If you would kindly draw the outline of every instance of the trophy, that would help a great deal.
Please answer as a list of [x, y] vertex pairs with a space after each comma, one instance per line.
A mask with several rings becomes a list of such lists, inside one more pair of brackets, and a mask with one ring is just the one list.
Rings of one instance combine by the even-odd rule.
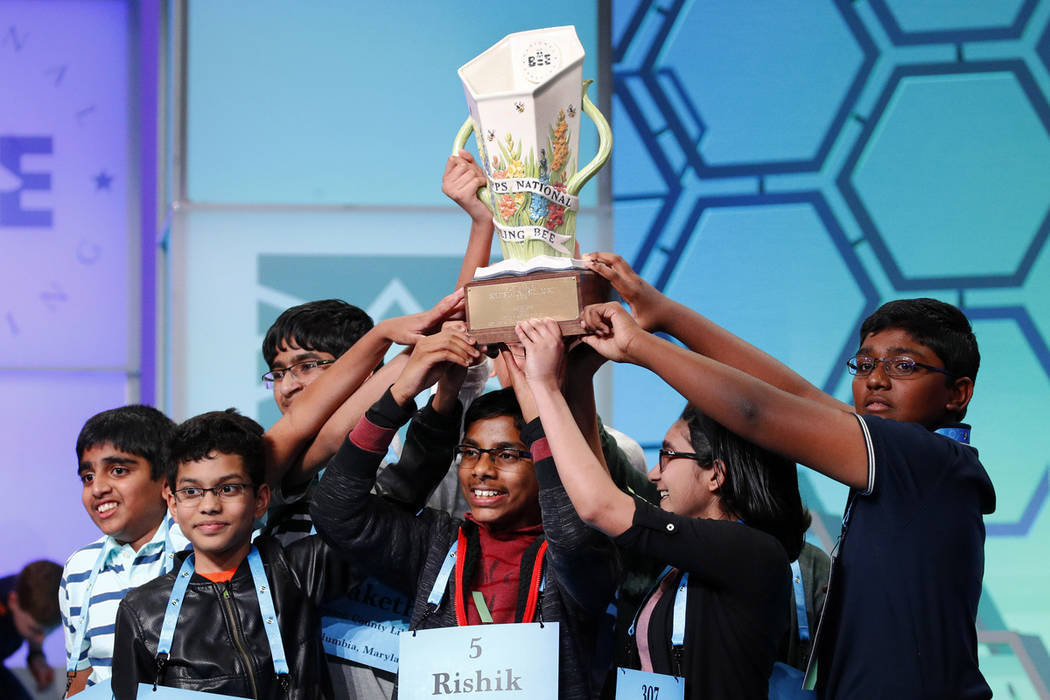
[[[582, 80], [582, 67], [585, 53], [572, 25], [510, 34], [459, 69], [470, 113], [456, 137], [452, 153], [461, 151], [472, 131], [488, 182], [477, 195], [490, 208], [504, 261], [478, 270], [472, 282], [466, 284], [466, 310], [469, 332], [481, 343], [517, 342], [513, 326], [523, 318], [549, 317], [559, 322], [563, 335], [581, 335], [580, 314], [585, 305], [608, 300], [609, 284], [574, 258], [579, 189], [608, 161], [612, 145], [609, 123], [585, 94], [591, 81]], [[595, 123], [599, 138], [598, 154], [582, 168], [578, 168], [579, 136], [583, 113]]]

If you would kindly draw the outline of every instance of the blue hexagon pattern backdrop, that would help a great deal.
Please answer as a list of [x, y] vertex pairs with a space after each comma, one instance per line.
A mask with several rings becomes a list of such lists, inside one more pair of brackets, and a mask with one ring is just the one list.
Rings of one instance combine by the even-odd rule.
[[[997, 488], [998, 510], [987, 519], [986, 572], [978, 619], [981, 665], [998, 698], [1050, 698], [1050, 507], [1050, 432], [1045, 426], [1050, 407], [1050, 59], [1050, 3], [1027, 0], [870, 0], [822, 2], [739, 2], [735, 0], [629, 0], [612, 4], [615, 240], [618, 252], [656, 286], [785, 361], [817, 385], [849, 402], [845, 358], [855, 351], [860, 323], [879, 304], [897, 297], [932, 296], [961, 306], [973, 321], [984, 360], [971, 410], [974, 441]], [[683, 400], [636, 368], [615, 368], [615, 421], [654, 450]], [[829, 550], [838, 531], [846, 490], [803, 468], [799, 480], [815, 518], [811, 538]]]

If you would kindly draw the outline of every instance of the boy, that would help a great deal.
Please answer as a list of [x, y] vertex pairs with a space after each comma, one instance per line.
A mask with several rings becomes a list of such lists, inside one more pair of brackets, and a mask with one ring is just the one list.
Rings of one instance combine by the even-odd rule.
[[[479, 623], [483, 620], [502, 622], [560, 621], [560, 697], [570, 700], [593, 697], [590, 670], [598, 629], [616, 583], [616, 569], [610, 540], [580, 522], [560, 485], [541, 427], [532, 407], [524, 414], [511, 388], [481, 396], [470, 405], [464, 420], [465, 434], [459, 447], [459, 480], [471, 510], [465, 521], [426, 507], [417, 517], [370, 494], [378, 466], [395, 431], [414, 414], [414, 396], [437, 380], [437, 390], [431, 402], [412, 419], [429, 426], [428, 436], [435, 451], [455, 445], [459, 435], [458, 389], [466, 368], [480, 357], [462, 327], [447, 326], [440, 333], [418, 343], [400, 377], [359, 422], [327, 468], [311, 512], [320, 534], [345, 554], [371, 563], [373, 576], [415, 598], [411, 628], [426, 629]], [[466, 549], [457, 555], [465, 565], [434, 593], [444, 594], [438, 606], [427, 604], [440, 567], [451, 545], [462, 538]], [[538, 565], [544, 568], [547, 583], [536, 610], [525, 601], [535, 600], [540, 577], [532, 575]]]
[[[588, 308], [586, 326], [599, 334], [584, 340], [608, 358], [632, 362], [652, 369], [705, 412], [739, 435], [851, 486], [822, 620], [814, 645], [816, 690], [823, 698], [991, 698], [991, 693], [978, 668], [975, 623], [983, 573], [984, 515], [994, 511], [995, 496], [991, 481], [968, 442], [968, 427], [960, 424], [971, 398], [980, 358], [970, 323], [956, 307], [933, 299], [899, 300], [883, 305], [862, 323], [857, 353], [847, 364], [853, 376], [853, 408], [836, 401], [778, 362], [685, 307], [667, 299], [639, 277], [619, 257], [603, 253], [591, 256], [590, 267], [610, 280], [629, 304], [638, 324], [617, 303]], [[661, 329], [685, 343], [694, 353], [643, 331]]]
[[411, 346], [427, 331], [462, 310], [462, 292], [454, 292], [425, 312], [387, 319], [373, 326], [364, 311], [336, 299], [312, 302], [285, 310], [268, 331], [262, 349], [270, 370], [262, 378], [273, 394], [282, 416], [265, 434], [267, 482], [279, 492], [281, 507], [269, 516], [266, 532], [288, 543], [309, 534], [312, 526], [308, 516], [311, 480], [338, 448], [346, 432], [394, 380], [406, 360], [400, 356], [372, 374], [393, 342]]
[[[54, 674], [42, 651], [42, 643], [49, 630], [57, 626], [61, 620], [58, 605], [58, 591], [63, 568], [52, 561], [41, 560], [27, 564], [19, 574], [0, 578], [0, 659], [7, 659], [26, 642], [28, 647], [27, 665], [37, 684], [37, 690], [42, 690], [53, 684]], [[13, 673], [0, 664], [0, 697], [10, 700], [27, 700], [31, 697]]]
[[[331, 696], [321, 645], [316, 603], [331, 595], [345, 593], [352, 580], [348, 565], [338, 560], [317, 537], [304, 538], [285, 549], [275, 539], [263, 536], [251, 541], [253, 523], [269, 505], [269, 488], [265, 482], [263, 430], [258, 424], [231, 409], [193, 417], [178, 427], [172, 440], [173, 467], [168, 473], [168, 507], [193, 545], [192, 551], [177, 555], [175, 570], [126, 594], [117, 614], [113, 683], [114, 696], [120, 700], [135, 698], [139, 683], [249, 697], [307, 699]], [[158, 651], [167, 610], [176, 606], [181, 606], [173, 614], [174, 627], [167, 654]], [[181, 594], [173, 587], [180, 579], [185, 587]]]
[[150, 406], [134, 405], [105, 411], [90, 418], [79, 433], [76, 448], [83, 506], [104, 536], [70, 555], [63, 572], [59, 596], [67, 657], [67, 693], [72, 695], [111, 676], [113, 644], [113, 626], [119, 601], [128, 590], [160, 575], [170, 568], [175, 553], [189, 544], [171, 517], [166, 517], [165, 473], [169, 466], [168, 441], [174, 429], [174, 422]]
[[[322, 376], [329, 367], [374, 326], [371, 317], [361, 309], [337, 298], [310, 302], [289, 308], [282, 312], [267, 331], [262, 344], [262, 353], [269, 370], [263, 377], [264, 384], [273, 391], [274, 403], [283, 416], [306, 387]], [[285, 545], [311, 533], [308, 492], [313, 483], [308, 479], [296, 484], [292, 478], [287, 489], [275, 489], [264, 533], [275, 536]]]
[[[268, 330], [261, 348], [270, 370], [263, 377], [283, 417], [266, 432], [268, 482], [274, 490], [264, 534], [273, 535], [286, 546], [310, 534], [312, 526], [308, 511], [316, 484], [315, 473], [335, 453], [347, 431], [396, 378], [407, 357], [402, 354], [372, 374], [392, 342], [414, 343], [423, 331], [459, 310], [460, 294], [452, 294], [427, 312], [385, 320], [374, 326], [365, 311], [339, 300], [314, 301], [285, 310]], [[395, 675], [330, 654], [328, 658], [333, 690], [337, 696], [361, 700], [389, 700], [393, 693]], [[396, 468], [383, 471], [379, 491], [415, 512], [422, 506], [430, 489], [417, 495], [406, 488], [412, 481], [398, 478]], [[407, 435], [405, 453], [426, 463], [449, 456], [415, 449], [415, 432]], [[327, 618], [344, 619], [339, 601], [334, 601], [334, 609], [325, 611]]]

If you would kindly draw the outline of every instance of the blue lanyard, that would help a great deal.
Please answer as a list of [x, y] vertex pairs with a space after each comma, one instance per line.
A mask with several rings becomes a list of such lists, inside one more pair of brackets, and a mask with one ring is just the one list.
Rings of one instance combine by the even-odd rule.
[[961, 423], [950, 426], [945, 426], [938, 428], [935, 432], [946, 436], [962, 444], [970, 445], [970, 438], [971, 426]]
[[428, 598], [428, 604], [439, 608], [443, 600], [448, 581], [454, 569], [458, 546], [458, 540], [454, 540], [440, 569]]
[[794, 597], [797, 615], [798, 631], [800, 641], [808, 641], [810, 637], [805, 599], [805, 595], [801, 570], [798, 558], [791, 563], [792, 578], [794, 593]]
[[[675, 595], [671, 641], [673, 646], [680, 647], [684, 645], [685, 633], [685, 622], [688, 593], [688, 572], [684, 572], [678, 585]], [[666, 576], [671, 572], [673, 567], [667, 565], [643, 600], [648, 601], [652, 594], [661, 584]], [[645, 603], [643, 604], [636, 613], [628, 632], [629, 636], [634, 637], [637, 620]]]
[[[247, 558], [269, 645], [275, 672], [278, 678], [289, 675], [289, 669], [285, 655], [277, 617], [261, 558], [256, 547], [253, 544]], [[194, 557], [191, 553], [183, 563], [174, 583], [166, 609], [157, 648], [158, 666], [161, 671], [170, 651], [174, 633], [188, 586], [194, 572]]]
[[[77, 671], [76, 667], [78, 663], [89, 620], [90, 599], [98, 577], [110, 555], [115, 548], [111, 539], [107, 539], [104, 544], [93, 566], [87, 582], [81, 606], [81, 612], [75, 632], [74, 639], [67, 662], [67, 676], [75, 675]], [[166, 517], [161, 523], [160, 527], [166, 528], [162, 567], [164, 575], [172, 569], [174, 557], [174, 546], [170, 536], [171, 528]]]

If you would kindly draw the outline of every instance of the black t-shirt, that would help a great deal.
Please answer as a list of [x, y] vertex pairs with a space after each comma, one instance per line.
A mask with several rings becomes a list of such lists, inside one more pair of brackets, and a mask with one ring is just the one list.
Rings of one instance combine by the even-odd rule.
[[[687, 698], [765, 699], [768, 695], [768, 681], [780, 641], [790, 625], [791, 588], [789, 562], [782, 546], [773, 536], [734, 521], [698, 519], [665, 512], [638, 498], [632, 527], [615, 539], [618, 545], [644, 554], [689, 573], [684, 650], [682, 664]], [[674, 674], [671, 640], [676, 585], [660, 598], [652, 614], [648, 631], [649, 647], [655, 673]]]
[[869, 492], [851, 491], [847, 508], [847, 521], [833, 570], [817, 647], [819, 693], [821, 697], [906, 700], [914, 698], [991, 698], [991, 692], [978, 668], [975, 622], [983, 575], [985, 530], [982, 515], [995, 510], [995, 491], [975, 449], [925, 429], [921, 425], [865, 416], [862, 420], [869, 449]]
[[0, 578], [0, 660], [6, 659], [13, 654], [20, 648], [24, 641], [23, 637], [19, 634], [14, 625], [13, 617], [8, 607], [8, 601], [9, 595], [15, 588], [17, 577], [13, 575]]

